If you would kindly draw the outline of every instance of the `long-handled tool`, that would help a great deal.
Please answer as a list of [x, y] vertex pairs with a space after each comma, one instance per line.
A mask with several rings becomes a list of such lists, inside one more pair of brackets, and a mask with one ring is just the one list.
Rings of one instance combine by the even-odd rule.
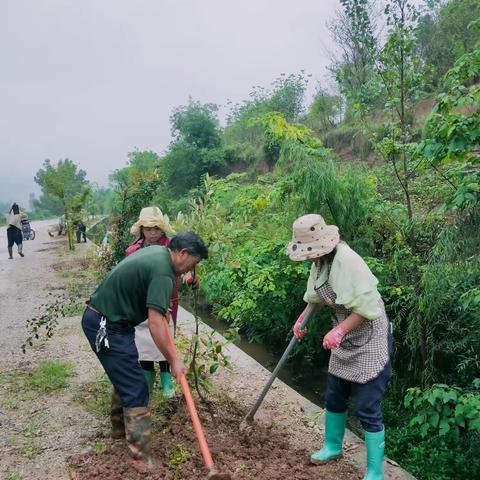
[[[246, 423], [251, 424], [257, 411], [278, 374], [280, 370], [283, 366], [297, 342], [297, 341], [294, 335], [279, 361], [262, 391], [255, 404], [245, 418]], [[304, 328], [312, 317], [312, 315], [317, 308], [317, 304], [309, 304], [303, 314], [303, 319], [299, 327], [300, 329]]]
[[[231, 480], [231, 476], [228, 474], [219, 473], [215, 467], [213, 461], [208, 445], [194, 402], [187, 380], [184, 374], [180, 378], [180, 383], [194, 428], [199, 444], [205, 465], [208, 471], [208, 480]], [[175, 351], [176, 353], [176, 348], [170, 333], [168, 331], [168, 336], [169, 342]]]

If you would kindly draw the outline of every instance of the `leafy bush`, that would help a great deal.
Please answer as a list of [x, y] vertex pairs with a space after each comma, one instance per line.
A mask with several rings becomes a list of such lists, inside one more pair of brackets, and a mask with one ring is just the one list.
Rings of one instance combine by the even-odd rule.
[[364, 133], [360, 127], [354, 125], [340, 124], [340, 125], [324, 134], [322, 138], [325, 144], [325, 146], [333, 149], [338, 152], [345, 150], [349, 151], [353, 155], [357, 156], [364, 161], [372, 150], [372, 145], [368, 138]]
[[405, 408], [411, 408], [417, 415], [411, 419], [410, 425], [420, 425], [420, 436], [425, 437], [432, 431], [442, 436], [449, 434], [458, 437], [462, 431], [480, 432], [480, 379], [475, 379], [474, 384], [475, 389], [471, 391], [463, 391], [459, 388], [441, 384], [436, 385], [424, 391], [417, 387], [408, 389], [404, 402]]
[[419, 426], [413, 427], [404, 425], [395, 427], [387, 427], [386, 454], [401, 464], [403, 468], [420, 480], [461, 480], [477, 478], [480, 467], [480, 443], [478, 436], [468, 435], [458, 440], [451, 437], [430, 436], [423, 438], [420, 434]]
[[[387, 428], [386, 454], [397, 461], [420, 480], [444, 480], [477, 478], [480, 467], [479, 403], [479, 382], [475, 381], [472, 389], [463, 390], [445, 385], [438, 385], [422, 391], [418, 388], [409, 389], [405, 397], [406, 409], [398, 405], [391, 392], [383, 402], [382, 407]], [[411, 418], [411, 410], [417, 414]]]
[[260, 340], [268, 337], [269, 342], [284, 342], [287, 331], [291, 329], [292, 321], [302, 309], [302, 298], [305, 287], [305, 279], [308, 274], [308, 265], [301, 263], [293, 263], [285, 256], [285, 242], [265, 241], [260, 245], [249, 242], [236, 249], [230, 259], [230, 263], [224, 270], [209, 276], [205, 280], [205, 287], [208, 301], [216, 303], [220, 300], [223, 305], [218, 311], [218, 315], [233, 325], [238, 327], [252, 339]]

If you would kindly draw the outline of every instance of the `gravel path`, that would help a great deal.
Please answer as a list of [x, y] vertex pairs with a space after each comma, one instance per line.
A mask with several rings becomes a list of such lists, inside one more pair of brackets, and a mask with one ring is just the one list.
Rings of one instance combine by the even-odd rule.
[[[100, 421], [80, 408], [73, 400], [76, 384], [94, 378], [99, 371], [94, 358], [90, 355], [80, 331], [79, 318], [61, 319], [55, 337], [47, 342], [41, 340], [23, 354], [20, 348], [27, 336], [26, 321], [38, 315], [45, 305], [64, 292], [60, 279], [52, 266], [57, 262], [65, 247], [64, 237], [49, 237], [47, 233], [49, 225], [56, 224], [52, 221], [32, 222], [32, 227], [36, 232], [36, 240], [24, 242], [24, 258], [19, 257], [14, 246], [14, 260], [9, 260], [6, 245], [6, 228], [0, 228], [0, 243], [3, 253], [0, 258], [0, 480], [51, 479], [69, 479], [65, 461], [66, 457], [85, 448], [98, 433], [102, 426]], [[71, 362], [76, 368], [70, 387], [60, 393], [40, 394], [22, 387], [21, 380], [44, 359]], [[77, 251], [81, 255], [83, 244]]]
[[54, 272], [51, 267], [52, 261], [56, 257], [58, 249], [62, 244], [62, 238], [50, 238], [46, 232], [50, 225], [55, 224], [55, 220], [44, 221], [32, 222], [31, 226], [36, 232], [36, 240], [23, 242], [25, 258], [21, 258], [18, 254], [16, 246], [14, 246], [14, 260], [8, 260], [6, 227], [0, 227], [0, 332], [0, 366], [3, 367], [5, 363], [11, 364], [21, 360], [20, 348], [25, 338], [25, 320], [34, 316], [39, 306], [45, 303], [47, 292], [53, 292], [58, 286]]

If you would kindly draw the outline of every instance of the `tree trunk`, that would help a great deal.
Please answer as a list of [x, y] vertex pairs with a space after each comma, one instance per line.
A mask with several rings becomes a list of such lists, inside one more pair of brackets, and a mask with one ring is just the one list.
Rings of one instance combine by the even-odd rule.
[[400, 4], [401, 9], [400, 42], [400, 126], [401, 130], [403, 155], [403, 186], [405, 194], [408, 217], [410, 221], [413, 219], [413, 212], [410, 193], [409, 190], [409, 175], [408, 162], [406, 150], [406, 134], [407, 128], [405, 116], [405, 29], [405, 3]]

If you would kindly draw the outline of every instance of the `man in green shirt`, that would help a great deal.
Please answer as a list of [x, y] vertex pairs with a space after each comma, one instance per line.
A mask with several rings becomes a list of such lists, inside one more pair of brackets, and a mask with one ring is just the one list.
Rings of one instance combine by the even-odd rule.
[[118, 438], [125, 437], [138, 467], [143, 469], [151, 465], [150, 451], [150, 415], [148, 407], [149, 399], [148, 385], [139, 362], [135, 341], [135, 326], [141, 323], [147, 318], [151, 335], [156, 345], [171, 365], [172, 373], [177, 379], [185, 373], [185, 367], [169, 338], [168, 320], [167, 316], [171, 296], [177, 276], [192, 270], [198, 262], [208, 257], [208, 251], [202, 239], [195, 232], [183, 232], [172, 238], [169, 247], [153, 246], [142, 249], [126, 258], [115, 267], [98, 287], [91, 297], [82, 319], [82, 327], [93, 350], [97, 356], [114, 387], [112, 399], [112, 436]]

